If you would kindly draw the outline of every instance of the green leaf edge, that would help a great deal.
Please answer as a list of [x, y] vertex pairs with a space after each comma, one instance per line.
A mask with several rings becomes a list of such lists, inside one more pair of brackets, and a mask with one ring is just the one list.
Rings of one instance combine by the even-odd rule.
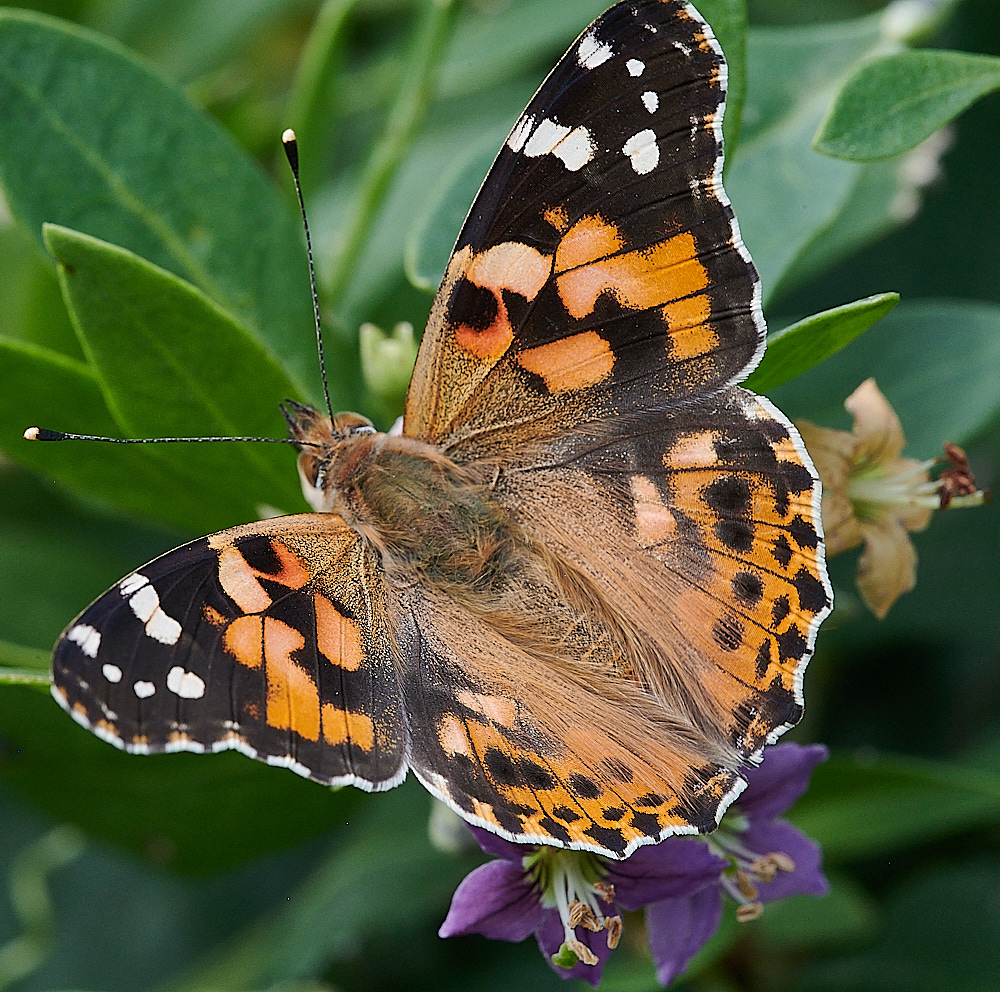
[[[983, 96], [1000, 89], [1000, 57], [945, 50], [915, 50], [878, 56], [861, 64], [842, 84], [831, 102], [812, 142], [813, 149], [821, 154], [854, 162], [876, 161], [896, 156], [915, 147], [937, 130], [956, 118]], [[947, 115], [935, 117], [919, 139], [902, 142], [883, 141], [877, 151], [863, 152], [851, 147], [858, 143], [846, 123], [860, 118], [856, 112], [846, 113], [845, 107], [854, 108], [857, 96], [878, 90], [879, 75], [890, 62], [908, 62], [921, 66], [924, 72], [929, 65], [951, 66], [960, 61], [968, 65], [990, 63], [994, 68], [995, 80], [942, 87], [939, 92], [954, 92], [964, 89], [970, 91]], [[871, 130], [873, 120], [888, 119], [896, 115], [900, 106], [930, 99], [933, 91], [923, 90], [906, 101], [884, 104], [874, 112], [869, 100], [869, 112], [860, 116], [866, 123], [866, 132]], [[883, 139], [892, 130], [882, 132]]]
[[812, 315], [768, 335], [766, 351], [760, 364], [741, 385], [757, 393], [765, 393], [809, 370], [840, 350], [863, 333], [893, 309], [900, 301], [899, 293], [889, 292], [871, 296]]

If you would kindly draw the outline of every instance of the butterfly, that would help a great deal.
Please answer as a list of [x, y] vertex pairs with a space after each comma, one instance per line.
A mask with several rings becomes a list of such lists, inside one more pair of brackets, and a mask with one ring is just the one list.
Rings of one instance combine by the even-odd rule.
[[511, 130], [459, 235], [423, 335], [398, 436], [382, 434], [357, 413], [326, 414], [294, 402], [284, 407], [310, 512], [244, 524], [186, 544], [127, 576], [70, 624], [54, 649], [53, 693], [74, 719], [129, 752], [237, 750], [326, 784], [385, 791], [413, 774], [466, 820], [514, 841], [564, 846], [618, 858], [669, 835], [711, 831], [745, 784], [739, 772], [802, 716], [802, 676], [832, 596], [825, 570], [817, 475], [793, 426], [771, 403], [736, 386], [761, 359], [765, 335], [759, 281], [721, 182], [726, 63], [707, 23], [682, 0], [624, 0], [596, 20], [561, 59]]

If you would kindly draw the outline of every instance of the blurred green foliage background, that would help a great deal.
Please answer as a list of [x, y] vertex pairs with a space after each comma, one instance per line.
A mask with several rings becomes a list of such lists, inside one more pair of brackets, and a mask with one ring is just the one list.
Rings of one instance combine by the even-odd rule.
[[[180, 451], [24, 444], [25, 426], [141, 435], [282, 432], [279, 399], [318, 399], [302, 236], [277, 136], [290, 123], [298, 130], [328, 333], [334, 407], [359, 408], [386, 426], [400, 410], [400, 388], [379, 388], [409, 349], [381, 347], [374, 331], [361, 366], [358, 325], [422, 324], [456, 232], [494, 153], [542, 77], [606, 0], [241, 0], [54, 0], [17, 6], [65, 19], [62, 23], [0, 10], [0, 181], [11, 209], [0, 225], [0, 660], [12, 670], [0, 692], [0, 990], [511, 989], [561, 987], [534, 948], [435, 937], [455, 885], [479, 857], [443, 851], [428, 840], [431, 799], [412, 781], [386, 796], [330, 791], [235, 755], [126, 757], [77, 728], [31, 680], [63, 625], [122, 574], [184, 539], [255, 517], [262, 506], [301, 510], [291, 451], [219, 446]], [[942, 515], [917, 538], [920, 583], [879, 623], [866, 614], [852, 586], [853, 555], [831, 562], [838, 607], [824, 628], [806, 681], [807, 716], [793, 738], [826, 742], [835, 753], [793, 815], [825, 848], [832, 895], [773, 906], [755, 924], [725, 924], [684, 983], [693, 990], [994, 991], [1000, 932], [1000, 515], [989, 509]], [[1000, 452], [1000, 98], [993, 92], [915, 150], [880, 161], [854, 162], [819, 154], [810, 144], [840, 85], [864, 59], [904, 46], [893, 21], [906, 5], [862, 0], [706, 0], [734, 70], [726, 184], [762, 278], [771, 328], [874, 294], [898, 291], [901, 304], [853, 344], [770, 394], [790, 416], [846, 428], [843, 398], [872, 375], [899, 412], [913, 457], [933, 457], [946, 439], [967, 446], [981, 483], [995, 485]], [[919, 5], [933, 13], [920, 45], [1000, 55], [996, 0]], [[637, 991], [657, 987], [637, 926], [630, 927], [601, 988]], [[59, 281], [52, 256], [70, 264]]]

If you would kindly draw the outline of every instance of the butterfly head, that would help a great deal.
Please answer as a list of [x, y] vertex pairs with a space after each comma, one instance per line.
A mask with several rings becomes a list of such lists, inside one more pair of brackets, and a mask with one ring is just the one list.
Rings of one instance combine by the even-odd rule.
[[311, 507], [318, 512], [330, 512], [334, 498], [332, 466], [343, 456], [345, 448], [353, 446], [359, 439], [372, 437], [378, 432], [367, 418], [352, 412], [336, 413], [332, 419], [314, 408], [287, 399], [281, 408], [289, 428], [290, 438], [299, 445], [300, 453], [297, 466], [304, 496]]

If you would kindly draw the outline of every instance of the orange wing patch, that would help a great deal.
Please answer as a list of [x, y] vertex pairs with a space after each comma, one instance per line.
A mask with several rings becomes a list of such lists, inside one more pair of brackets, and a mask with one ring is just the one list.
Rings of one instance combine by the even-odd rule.
[[270, 546], [280, 565], [279, 571], [264, 572], [251, 565], [242, 554], [236, 544], [226, 544], [220, 548], [218, 574], [221, 587], [244, 613], [260, 613], [272, 605], [272, 599], [258, 580], [264, 578], [291, 589], [301, 589], [309, 580], [311, 575], [297, 555], [279, 541], [271, 541]]
[[462, 276], [472, 285], [490, 292], [494, 298], [496, 313], [491, 323], [485, 329], [462, 324], [455, 325], [455, 339], [460, 348], [481, 359], [495, 361], [506, 352], [513, 339], [513, 332], [507, 308], [502, 295], [504, 290], [522, 295], [528, 302], [533, 301], [551, 274], [551, 259], [530, 246], [517, 242], [504, 242], [477, 254], [467, 247], [455, 255], [451, 265], [458, 264]]
[[679, 300], [706, 289], [709, 283], [708, 273], [698, 258], [694, 236], [689, 232], [679, 233], [649, 247], [622, 253], [624, 242], [616, 226], [595, 215], [588, 215], [568, 230], [556, 252], [555, 271], [559, 294], [570, 315], [579, 320], [592, 313], [597, 300], [605, 292], [611, 293], [621, 306], [636, 310], [644, 310]]
[[336, 745], [350, 742], [366, 751], [371, 751], [375, 741], [375, 727], [372, 719], [364, 713], [347, 711], [327, 703], [322, 706], [323, 736], [327, 743]]
[[519, 364], [527, 371], [538, 375], [543, 379], [550, 395], [595, 385], [604, 380], [610, 375], [615, 363], [615, 358], [609, 343], [593, 331], [587, 331], [524, 351], [518, 357]]
[[314, 597], [319, 652], [332, 664], [349, 671], [358, 671], [364, 658], [360, 627], [355, 622], [343, 616], [327, 598], [317, 593]]

